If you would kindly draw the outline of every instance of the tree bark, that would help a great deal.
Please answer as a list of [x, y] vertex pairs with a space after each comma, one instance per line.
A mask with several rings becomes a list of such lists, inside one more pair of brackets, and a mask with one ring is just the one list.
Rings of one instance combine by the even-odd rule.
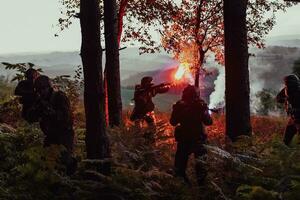
[[203, 65], [204, 61], [205, 52], [204, 52], [201, 47], [199, 50], [199, 55], [198, 66], [195, 72], [195, 87], [199, 88], [200, 78], [200, 71]]
[[249, 94], [250, 94], [249, 79], [248, 58], [249, 60], [247, 37], [246, 18], [247, 0], [224, 0], [224, 15], [225, 37], [225, 83], [226, 117], [226, 133], [232, 141], [235, 141], [239, 135], [251, 135], [250, 110], [250, 101]]
[[104, 17], [105, 31], [106, 65], [106, 72], [107, 90], [108, 106], [109, 126], [118, 126], [121, 124], [122, 116], [122, 104], [121, 97], [120, 74], [119, 50], [118, 35], [118, 26], [117, 9], [117, 5], [116, 0], [104, 0]]
[[120, 5], [118, 15], [118, 43], [120, 48], [120, 46], [122, 33], [123, 31], [123, 17], [125, 16], [127, 4], [128, 4], [128, 0], [121, 0], [120, 3]]
[[104, 95], [102, 75], [102, 50], [100, 36], [100, 17], [99, 0], [80, 0], [80, 19], [82, 38], [81, 54], [84, 74], [84, 101], [86, 120], [86, 137], [85, 139], [86, 143], [87, 159], [104, 159], [110, 157], [109, 141], [105, 131], [104, 108]]

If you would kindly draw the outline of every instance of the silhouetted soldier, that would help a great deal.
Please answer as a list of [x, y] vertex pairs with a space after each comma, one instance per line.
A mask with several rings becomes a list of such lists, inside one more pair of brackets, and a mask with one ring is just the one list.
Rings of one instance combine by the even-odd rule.
[[155, 124], [155, 119], [154, 110], [155, 106], [152, 100], [152, 98], [156, 96], [158, 94], [165, 93], [169, 90], [171, 85], [169, 84], [164, 83], [159, 85], [154, 85], [152, 82], [152, 77], [143, 77], [140, 85], [136, 85], [134, 94], [134, 98], [135, 106], [131, 115], [130, 120], [135, 121], [136, 125], [140, 126], [140, 124], [144, 121], [146, 121], [149, 126], [154, 126]]
[[196, 161], [195, 167], [198, 184], [202, 184], [205, 178], [207, 173], [204, 167], [201, 163], [201, 159], [205, 159], [207, 152], [203, 145], [206, 143], [207, 137], [204, 125], [212, 125], [212, 119], [209, 113], [207, 104], [199, 97], [199, 93], [195, 86], [188, 85], [184, 90], [182, 95], [182, 99], [174, 105], [170, 121], [171, 125], [176, 126], [175, 131], [175, 137], [177, 144], [177, 149], [175, 157], [175, 175], [183, 178], [188, 184], [189, 181], [186, 175], [186, 171], [188, 160], [190, 154], [194, 154]]
[[34, 91], [34, 82], [39, 75], [39, 74], [35, 69], [29, 68], [25, 73], [25, 80], [20, 81], [16, 87], [15, 91], [15, 95], [18, 96], [20, 96], [20, 102], [22, 105], [22, 117], [26, 120], [28, 120], [27, 115], [28, 111], [36, 100], [36, 95]]
[[277, 96], [277, 102], [286, 104], [285, 105], [285, 106], [287, 113], [290, 117], [290, 118], [285, 130], [284, 141], [285, 144], [288, 145], [290, 144], [295, 134], [299, 133], [300, 127], [300, 83], [299, 79], [296, 75], [292, 74], [290, 75], [289, 75], [284, 78], [285, 88], [283, 88]]
[[31, 122], [39, 122], [41, 129], [45, 135], [44, 146], [48, 146], [52, 144], [58, 144], [64, 145], [69, 152], [73, 152], [73, 142], [74, 138], [73, 123], [72, 114], [70, 108], [70, 103], [66, 95], [61, 91], [54, 91], [51, 85], [50, 80], [47, 76], [41, 76], [36, 79], [34, 84], [35, 90], [38, 97], [37, 100], [29, 111], [28, 117]]

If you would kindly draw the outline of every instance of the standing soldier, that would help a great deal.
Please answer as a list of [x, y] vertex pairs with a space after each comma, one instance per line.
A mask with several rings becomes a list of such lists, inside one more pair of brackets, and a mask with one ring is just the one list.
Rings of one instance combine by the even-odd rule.
[[291, 117], [290, 118], [285, 130], [284, 138], [284, 142], [287, 146], [288, 145], [290, 144], [295, 134], [299, 133], [300, 127], [300, 82], [298, 76], [297, 76], [293, 74], [289, 75], [284, 78], [285, 88], [283, 88], [277, 96], [277, 102], [280, 103], [285, 104], [287, 114]]
[[28, 111], [36, 100], [36, 95], [34, 91], [34, 82], [39, 75], [39, 74], [36, 69], [30, 68], [25, 73], [25, 80], [20, 81], [16, 87], [15, 91], [15, 95], [18, 96], [20, 96], [20, 102], [22, 105], [22, 116], [27, 122], [28, 120], [28, 119], [27, 115]]
[[175, 137], [177, 144], [177, 149], [175, 157], [175, 175], [183, 178], [189, 184], [189, 180], [186, 175], [186, 171], [188, 160], [190, 154], [194, 154], [196, 161], [195, 167], [197, 179], [198, 184], [201, 185], [205, 179], [207, 173], [201, 161], [206, 157], [207, 151], [203, 145], [206, 143], [207, 137], [204, 125], [212, 125], [212, 119], [209, 113], [208, 107], [206, 103], [199, 97], [199, 93], [195, 86], [188, 85], [184, 90], [182, 95], [182, 99], [173, 106], [173, 110], [171, 116], [170, 122], [172, 126], [176, 126], [175, 131]]
[[135, 106], [132, 113], [130, 117], [131, 120], [135, 122], [138, 127], [141, 127], [141, 124], [145, 121], [147, 122], [148, 126], [153, 127], [155, 126], [155, 119], [154, 110], [155, 106], [152, 100], [152, 98], [159, 94], [165, 93], [169, 90], [171, 85], [169, 84], [163, 83], [159, 85], [154, 85], [152, 82], [153, 78], [151, 77], [143, 77], [140, 85], [136, 85], [134, 94], [134, 98]]
[[51, 85], [50, 80], [47, 76], [41, 76], [36, 79], [34, 84], [35, 90], [38, 97], [37, 100], [29, 111], [28, 117], [31, 122], [39, 122], [41, 130], [45, 135], [44, 146], [49, 146], [52, 144], [64, 145], [69, 152], [73, 152], [73, 143], [74, 135], [72, 114], [70, 108], [70, 103], [66, 95], [61, 91], [54, 91]]

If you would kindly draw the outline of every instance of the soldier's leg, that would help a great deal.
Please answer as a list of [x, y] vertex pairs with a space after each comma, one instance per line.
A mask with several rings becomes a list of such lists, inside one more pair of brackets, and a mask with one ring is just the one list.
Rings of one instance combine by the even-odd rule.
[[146, 138], [150, 141], [155, 142], [156, 125], [156, 121], [155, 117], [154, 112], [150, 112], [152, 113], [147, 113], [147, 114], [144, 119], [145, 119], [145, 120], [147, 124], [148, 125], [147, 130], [145, 133], [145, 138]]
[[143, 128], [142, 127], [143, 120], [139, 119], [135, 120], [134, 121], [134, 127], [139, 130]]
[[186, 171], [188, 160], [190, 152], [189, 153], [189, 148], [188, 144], [182, 142], [178, 142], [177, 145], [177, 150], [175, 156], [175, 161], [174, 165], [175, 175], [181, 177], [182, 177], [186, 180], [187, 180]]
[[199, 185], [203, 184], [204, 181], [207, 175], [207, 170], [206, 170], [204, 162], [206, 162], [207, 158], [207, 151], [201, 142], [199, 142], [195, 144], [194, 148], [195, 164], [195, 168], [197, 181]]
[[152, 112], [147, 113], [145, 117], [144, 118], [147, 123], [149, 128], [154, 130], [155, 132], [156, 126], [156, 121], [155, 114], [152, 110]]
[[284, 137], [284, 142], [286, 145], [290, 145], [291, 142], [294, 136], [297, 132], [297, 129], [292, 119], [290, 119], [286, 127]]

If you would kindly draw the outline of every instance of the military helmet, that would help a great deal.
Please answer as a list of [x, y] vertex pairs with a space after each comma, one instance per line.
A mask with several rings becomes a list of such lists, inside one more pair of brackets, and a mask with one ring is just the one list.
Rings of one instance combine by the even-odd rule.
[[153, 85], [152, 80], [153, 82], [153, 78], [149, 76], [145, 76], [147, 77], [143, 77], [141, 80], [141, 85], [142, 87], [149, 86]]
[[289, 75], [285, 77], [284, 78], [284, 82], [287, 87], [298, 87], [300, 85], [300, 81], [298, 76], [294, 74], [290, 74], [292, 75]]
[[185, 101], [192, 101], [198, 98], [199, 98], [199, 92], [198, 88], [194, 87], [196, 86], [188, 85], [183, 91], [182, 96], [182, 100]]
[[38, 71], [32, 68], [29, 68], [25, 73], [25, 78], [29, 80], [31, 80], [35, 78], [36, 76], [37, 78], [38, 72]]
[[52, 88], [51, 82], [49, 77], [44, 75], [40, 76], [35, 80], [34, 85], [35, 89], [38, 91], [39, 91], [46, 88]]

